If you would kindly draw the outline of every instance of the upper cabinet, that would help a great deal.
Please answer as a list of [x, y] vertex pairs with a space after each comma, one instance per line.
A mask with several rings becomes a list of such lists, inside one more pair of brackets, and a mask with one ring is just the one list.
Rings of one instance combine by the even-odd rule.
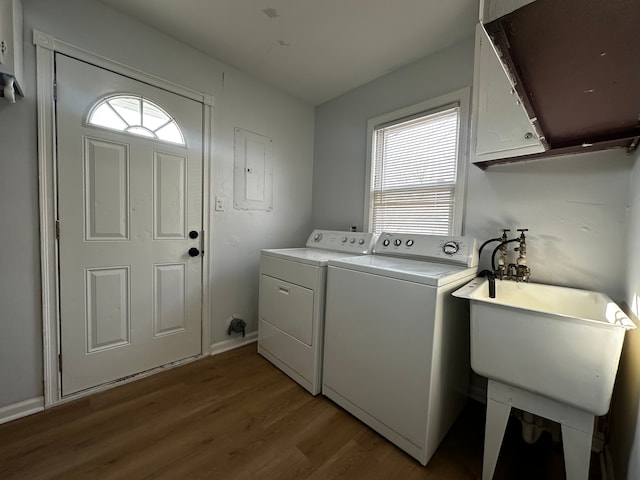
[[509, 14], [522, 7], [531, 3], [536, 0], [480, 0], [480, 6], [479, 19], [481, 23], [485, 24], [491, 22]]
[[483, 168], [493, 164], [532, 158], [620, 147], [631, 149], [637, 145], [640, 137], [640, 51], [640, 11], [635, 0], [586, 1], [582, 0], [485, 0], [480, 2], [480, 20], [476, 32], [476, 41], [472, 122], [472, 162]]
[[16, 97], [24, 94], [22, 88], [23, 66], [23, 25], [22, 6], [20, 0], [0, 0], [0, 95], [5, 97], [5, 100], [14, 101]]
[[476, 26], [476, 40], [474, 84], [472, 143], [472, 162], [479, 163], [500, 159], [544, 152], [545, 148], [535, 126], [535, 120], [530, 118], [516, 89], [514, 80], [505, 69], [499, 55], [492, 44], [482, 24]]

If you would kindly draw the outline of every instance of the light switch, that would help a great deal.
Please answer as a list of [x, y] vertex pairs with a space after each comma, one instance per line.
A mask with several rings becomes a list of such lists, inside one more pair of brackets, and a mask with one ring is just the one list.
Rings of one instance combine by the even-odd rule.
[[215, 199], [215, 211], [224, 211], [225, 209], [225, 205], [224, 198], [216, 196]]

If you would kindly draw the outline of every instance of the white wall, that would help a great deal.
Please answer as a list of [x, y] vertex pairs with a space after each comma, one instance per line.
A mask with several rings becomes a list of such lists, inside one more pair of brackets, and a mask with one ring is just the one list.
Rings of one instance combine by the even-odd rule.
[[[0, 407], [42, 394], [42, 361], [40, 299], [35, 82], [35, 50], [31, 41], [33, 28], [89, 51], [213, 96], [215, 100], [212, 198], [217, 195], [226, 199], [226, 212], [212, 212], [213, 257], [212, 286], [212, 344], [226, 339], [226, 321], [235, 313], [241, 314], [249, 324], [249, 331], [256, 329], [259, 249], [267, 247], [301, 245], [310, 230], [314, 112], [312, 107], [261, 83], [177, 41], [115, 11], [95, 0], [23, 0], [25, 20], [25, 83], [27, 97], [12, 106], [0, 101], [0, 219], [2, 244], [0, 263]], [[233, 129], [237, 126], [274, 139], [274, 209], [271, 213], [233, 210]]]

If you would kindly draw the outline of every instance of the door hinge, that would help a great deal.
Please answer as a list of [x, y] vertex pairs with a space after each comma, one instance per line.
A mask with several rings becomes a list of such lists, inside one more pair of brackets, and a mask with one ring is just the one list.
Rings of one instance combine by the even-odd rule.
[[57, 83], [54, 83], [53, 86], [53, 98], [54, 102], [57, 101]]
[[62, 355], [60, 354], [59, 353], [58, 358], [59, 372], [62, 373]]
[[59, 240], [60, 238], [60, 221], [58, 220], [56, 220], [55, 226], [55, 230], [56, 240]]

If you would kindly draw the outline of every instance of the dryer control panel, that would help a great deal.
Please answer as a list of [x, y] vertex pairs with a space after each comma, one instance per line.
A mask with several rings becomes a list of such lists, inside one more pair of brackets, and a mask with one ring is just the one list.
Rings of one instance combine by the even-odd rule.
[[417, 260], [430, 261], [473, 267], [478, 266], [478, 248], [476, 239], [472, 237], [395, 233], [382, 232], [377, 240], [373, 249], [373, 254], [413, 258]]
[[345, 252], [357, 254], [370, 254], [376, 237], [373, 233], [344, 231], [320, 230], [314, 230], [307, 240], [306, 247], [341, 252]]

